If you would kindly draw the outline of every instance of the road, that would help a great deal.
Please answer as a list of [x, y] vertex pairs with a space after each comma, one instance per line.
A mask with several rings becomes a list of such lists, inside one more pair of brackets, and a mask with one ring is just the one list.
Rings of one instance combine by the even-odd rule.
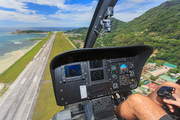
[[43, 79], [43, 75], [45, 71], [48, 61], [50, 54], [54, 41], [57, 31], [56, 33], [55, 31], [46, 43], [36, 55], [34, 58], [27, 66], [24, 70], [19, 76], [16, 80], [11, 86], [7, 93], [6, 97], [0, 102], [0, 120], [24, 120], [31, 119], [30, 111], [33, 111], [31, 110], [35, 108], [33, 107], [32, 107], [34, 103], [34, 99], [38, 96], [36, 96], [38, 88], [39, 85], [41, 80]]

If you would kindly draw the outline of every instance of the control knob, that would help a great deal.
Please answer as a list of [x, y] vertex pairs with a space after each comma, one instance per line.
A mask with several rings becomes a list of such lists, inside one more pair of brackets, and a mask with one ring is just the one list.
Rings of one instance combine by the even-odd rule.
[[112, 74], [112, 78], [117, 79], [118, 76], [116, 74]]
[[113, 89], [117, 89], [118, 87], [118, 83], [113, 83]]
[[131, 77], [132, 77], [136, 74], [135, 73], [134, 71], [129, 71]]

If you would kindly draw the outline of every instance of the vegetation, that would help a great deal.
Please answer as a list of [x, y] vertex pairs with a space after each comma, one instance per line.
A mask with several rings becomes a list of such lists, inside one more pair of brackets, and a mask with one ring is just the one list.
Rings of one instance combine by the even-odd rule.
[[160, 84], [157, 83], [153, 81], [150, 82], [153, 83], [159, 86]]
[[142, 83], [141, 79], [139, 82], [139, 86], [144, 85], [145, 85], [143, 81]]
[[[33, 118], [33, 120], [45, 120], [52, 119], [54, 115], [55, 114], [60, 111], [64, 109], [64, 107], [61, 107], [57, 106], [55, 99], [55, 98], [53, 90], [52, 83], [47, 83], [42, 85], [38, 99]], [[50, 62], [53, 58], [54, 57], [59, 54], [65, 51], [71, 50], [74, 49], [67, 39], [66, 40], [66, 36], [61, 32], [58, 32], [56, 36], [55, 40], [51, 53], [49, 60], [48, 67], [46, 69], [45, 78], [44, 76], [44, 81], [51, 80], [51, 77], [49, 68]]]
[[87, 34], [88, 28], [86, 27], [82, 27], [80, 28], [66, 31], [65, 33], [72, 33], [75, 34], [73, 33], [83, 34]]
[[76, 38], [69, 37], [68, 39], [74, 44], [77, 49], [78, 47], [79, 49], [80, 45], [78, 42], [77, 44], [72, 40], [79, 40], [76, 36]]
[[74, 49], [74, 48], [69, 42], [66, 38], [68, 36], [63, 35], [63, 32], [58, 32], [56, 36], [52, 50], [50, 56], [48, 63], [48, 65], [46, 69], [45, 78], [44, 76], [44, 81], [51, 80], [51, 78], [49, 66], [52, 59], [57, 55], [63, 52]]
[[33, 115], [33, 120], [47, 120], [52, 119], [55, 114], [60, 111], [64, 109], [64, 107], [61, 107], [57, 106], [53, 90], [52, 83], [46, 83], [48, 84], [43, 84], [41, 87], [40, 93], [38, 99], [35, 109], [34, 116]]
[[[82, 40], [82, 42], [85, 42], [87, 31], [88, 33], [88, 28], [86, 27], [82, 27], [80, 28], [66, 31], [66, 32], [64, 33], [69, 34], [69, 40], [70, 38], [71, 42], [73, 40]], [[72, 36], [70, 36], [71, 35], [72, 33]], [[77, 35], [76, 36], [76, 34], [77, 34]], [[75, 42], [75, 44], [76, 44], [76, 43]]]
[[28, 41], [39, 41], [41, 39], [31, 39]]
[[155, 81], [156, 80], [160, 77], [156, 76], [158, 77], [155, 77], [151, 75], [150, 78], [150, 79]]
[[0, 96], [6, 91], [8, 86], [14, 82], [19, 75], [25, 68], [28, 64], [34, 57], [37, 53], [43, 46], [50, 37], [52, 34], [52, 32], [40, 42], [32, 49], [28, 52], [16, 62], [7, 70], [2, 74], [1, 73], [0, 79], [0, 83], [5, 83], [6, 85], [7, 86], [3, 88], [5, 89], [1, 91]]
[[17, 31], [10, 33], [13, 34], [31, 34], [44, 33], [48, 33], [48, 31], [34, 30], [25, 30], [19, 31], [21, 30], [15, 30]]
[[[178, 0], [172, 0], [163, 3], [157, 7], [151, 9], [139, 17], [127, 23], [121, 21], [114, 18], [110, 18], [114, 21], [113, 22], [112, 30], [110, 34], [104, 34], [102, 30], [98, 37], [94, 46], [95, 48], [102, 47], [128, 46], [133, 45], [142, 45], [142, 44], [151, 46], [158, 51], [155, 55], [154, 57], [149, 58], [148, 62], [157, 62], [157, 65], [160, 66], [164, 63], [162, 62], [167, 62], [172, 63], [177, 65], [179, 70], [180, 70], [180, 50], [179, 52], [180, 46], [180, 1]], [[79, 31], [82, 29], [78, 29], [79, 33], [84, 33], [85, 34], [88, 33], [84, 31]], [[71, 31], [68, 32], [70, 32], [77, 31], [75, 30]]]
[[179, 70], [177, 69], [170, 69], [170, 73], [176, 73], [174, 74], [179, 73]]
[[75, 48], [79, 48], [81, 44], [82, 43], [77, 42], [79, 43], [74, 42], [74, 40], [79, 40], [77, 41], [85, 42], [86, 36], [88, 29], [87, 27], [82, 27], [80, 28], [66, 31], [65, 34], [68, 34], [68, 39], [77, 47]]

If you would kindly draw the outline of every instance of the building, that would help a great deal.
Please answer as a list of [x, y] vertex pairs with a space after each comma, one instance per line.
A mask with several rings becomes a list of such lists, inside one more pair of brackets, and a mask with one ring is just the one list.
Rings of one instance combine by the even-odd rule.
[[160, 78], [155, 81], [157, 84], [162, 84], [166, 81]]
[[148, 62], [150, 63], [145, 64], [142, 71], [142, 74], [145, 74], [149, 71], [156, 69], [156, 63]]
[[145, 85], [149, 83], [148, 79], [147, 81], [144, 81], [144, 83]]
[[168, 63], [164, 63], [163, 66], [164, 68], [170, 70], [168, 69], [173, 69], [177, 68], [177, 65], [175, 65]]
[[180, 75], [179, 73], [175, 74], [174, 73], [170, 73], [170, 77], [171, 76], [174, 78], [178, 78]]
[[155, 67], [156, 65], [156, 63], [155, 63], [150, 62], [146, 65], [149, 66]]
[[141, 85], [141, 87], [145, 88], [147, 90], [150, 88], [146, 85]]
[[164, 75], [160, 76], [160, 78], [167, 81], [176, 83], [178, 79], [173, 78], [167, 75]]
[[155, 77], [156, 77], [168, 72], [168, 70], [163, 68], [161, 69], [160, 69], [153, 71], [148, 72]]
[[138, 88], [142, 91], [145, 91], [146, 89], [142, 87], [140, 87]]
[[150, 90], [155, 91], [158, 87], [159, 86], [153, 83], [148, 83], [147, 86], [148, 86]]

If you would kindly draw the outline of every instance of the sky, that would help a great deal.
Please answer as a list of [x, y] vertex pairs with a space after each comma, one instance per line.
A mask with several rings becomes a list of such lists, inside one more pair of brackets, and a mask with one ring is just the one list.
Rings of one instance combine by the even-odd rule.
[[[87, 27], [89, 26], [95, 10], [98, 0], [0, 0], [0, 27]], [[161, 4], [167, 0], [118, 0], [118, 1], [114, 9], [114, 17], [125, 22], [126, 22], [130, 21], [146, 12], [148, 10]]]

